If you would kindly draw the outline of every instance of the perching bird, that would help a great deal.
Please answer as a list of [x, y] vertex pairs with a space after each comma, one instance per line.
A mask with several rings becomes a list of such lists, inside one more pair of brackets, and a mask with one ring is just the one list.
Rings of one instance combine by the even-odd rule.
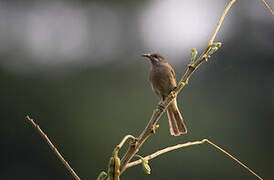
[[[173, 69], [168, 63], [166, 59], [162, 56], [159, 54], [156, 53], [152, 54], [144, 54], [143, 56], [148, 58], [152, 64], [152, 68], [150, 74], [150, 80], [152, 87], [152, 88], [155, 92], [160, 98], [161, 101], [163, 102], [170, 92], [175, 89], [177, 85], [176, 80], [175, 73]], [[178, 136], [182, 134], [186, 134], [187, 130], [183, 120], [183, 118], [179, 110], [178, 110], [176, 98], [168, 105], [167, 109], [167, 113], [169, 122], [170, 130], [171, 135]]]

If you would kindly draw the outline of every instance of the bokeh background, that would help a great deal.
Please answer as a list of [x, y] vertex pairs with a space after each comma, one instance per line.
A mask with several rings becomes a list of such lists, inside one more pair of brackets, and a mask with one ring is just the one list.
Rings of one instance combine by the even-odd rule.
[[[123, 0], [107, 1], [99, 0], [95, 1], [79, 0], [61, 1], [30, 0], [24, 1], [18, 0], [8, 1], [0, 0], [0, 116], [1, 120], [0, 179], [6, 180], [37, 179], [41, 180], [62, 179], [73, 179], [38, 133], [24, 117], [29, 114], [43, 129], [82, 179], [95, 179], [101, 170], [106, 170], [109, 158], [115, 145], [127, 134], [138, 136], [144, 128], [158, 102], [156, 95], [152, 92], [148, 79], [150, 63], [139, 55], [148, 52], [159, 52], [165, 56], [176, 71], [178, 81], [183, 74], [190, 58], [190, 49], [195, 47], [200, 51], [205, 47], [227, 2], [218, 0], [167, 0], [163, 1], [149, 0], [127, 1]], [[237, 1], [228, 14], [216, 40], [223, 42], [223, 47], [196, 71], [178, 98], [179, 107], [183, 114], [189, 133], [179, 137], [173, 137], [169, 135], [167, 118], [165, 114], [159, 122], [160, 126], [156, 135], [151, 136], [138, 153], [144, 156], [162, 148], [180, 143], [208, 138], [233, 154], [266, 179], [274, 179], [273, 107], [274, 97], [274, 19], [259, 0]], [[234, 179], [248, 180], [256, 178], [240, 166], [212, 147], [206, 144], [171, 152], [151, 161], [152, 174], [147, 177], [139, 166], [128, 169], [121, 178], [126, 179]], [[268, 3], [274, 8], [274, 1]]]

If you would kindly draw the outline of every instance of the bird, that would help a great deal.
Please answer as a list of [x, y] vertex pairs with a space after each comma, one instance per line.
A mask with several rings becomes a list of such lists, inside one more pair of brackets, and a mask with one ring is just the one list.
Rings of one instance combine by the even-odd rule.
[[[159, 97], [160, 98], [160, 102], [159, 106], [162, 107], [161, 103], [167, 98], [170, 92], [174, 90], [177, 86], [175, 73], [172, 67], [164, 57], [158, 53], [151, 53], [147, 54], [143, 54], [142, 56], [148, 58], [150, 61], [152, 66], [149, 79], [153, 90]], [[179, 110], [177, 105], [177, 101], [176, 97], [172, 101], [167, 108], [167, 114], [169, 122], [170, 130], [170, 134], [174, 136], [178, 136], [187, 133], [187, 129], [182, 116]]]

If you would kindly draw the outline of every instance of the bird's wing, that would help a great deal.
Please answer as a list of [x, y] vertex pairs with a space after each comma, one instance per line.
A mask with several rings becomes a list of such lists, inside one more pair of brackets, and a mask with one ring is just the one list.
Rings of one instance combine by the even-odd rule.
[[174, 78], [176, 79], [176, 76], [174, 71], [173, 68], [171, 68], [171, 72]]
[[171, 74], [170, 72], [171, 77], [170, 75], [170, 80], [171, 84], [175, 87], [177, 86], [176, 77], [175, 73], [173, 68], [168, 64], [170, 67], [170, 69], [169, 67]]

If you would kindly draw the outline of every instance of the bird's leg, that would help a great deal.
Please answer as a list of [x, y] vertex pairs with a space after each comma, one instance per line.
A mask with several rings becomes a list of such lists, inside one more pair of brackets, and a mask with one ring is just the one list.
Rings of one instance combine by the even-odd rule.
[[170, 94], [171, 92], [176, 90], [177, 86], [175, 86], [171, 89]]
[[170, 93], [176, 89], [178, 87], [176, 86], [175, 86], [171, 89]]
[[158, 106], [158, 109], [162, 111], [166, 110], [165, 109], [164, 105], [162, 101], [160, 101], [157, 106]]

